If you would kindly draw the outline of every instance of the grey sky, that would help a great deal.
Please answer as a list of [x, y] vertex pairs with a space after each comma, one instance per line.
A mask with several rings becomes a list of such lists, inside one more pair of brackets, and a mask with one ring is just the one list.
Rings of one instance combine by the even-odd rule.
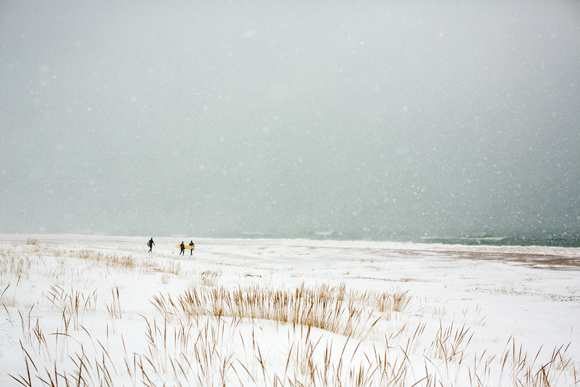
[[0, 2], [0, 232], [72, 232], [168, 235], [175, 234], [208, 235], [242, 232], [289, 233], [316, 230], [424, 235], [488, 232], [580, 232], [580, 5], [571, 1], [334, 1], [330, 2], [282, 1], [6, 1]]

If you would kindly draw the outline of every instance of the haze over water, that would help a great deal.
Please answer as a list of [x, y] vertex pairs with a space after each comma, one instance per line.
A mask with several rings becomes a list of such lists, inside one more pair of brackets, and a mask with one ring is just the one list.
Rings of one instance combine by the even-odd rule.
[[71, 233], [145, 235], [320, 237], [418, 240], [422, 237], [506, 237], [580, 241], [580, 6], [575, 1], [437, 1], [397, 2], [363, 1], [302, 2], [76, 1], [51, 2], [6, 0], [0, 3], [0, 233]]

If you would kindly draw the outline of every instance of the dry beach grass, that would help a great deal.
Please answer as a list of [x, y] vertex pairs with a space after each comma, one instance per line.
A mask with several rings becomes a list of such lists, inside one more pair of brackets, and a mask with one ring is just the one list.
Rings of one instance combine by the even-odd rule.
[[[16, 348], [14, 367], [2, 370], [13, 385], [30, 386], [384, 386], [570, 386], [580, 384], [580, 368], [577, 359], [570, 356], [570, 343], [538, 347], [532, 352], [513, 335], [494, 338], [485, 329], [485, 317], [478, 311], [463, 311], [463, 317], [450, 319], [446, 305], [427, 305], [402, 287], [355, 289], [343, 282], [301, 283], [290, 285], [254, 282], [252, 276], [240, 275], [238, 283], [223, 280], [225, 274], [216, 266], [202, 270], [196, 261], [176, 261], [175, 257], [159, 255], [153, 259], [144, 254], [109, 252], [87, 247], [50, 245], [30, 238], [24, 242], [0, 244], [0, 304], [3, 357], [8, 355], [3, 348]], [[155, 291], [148, 293], [146, 283], [156, 283]]]

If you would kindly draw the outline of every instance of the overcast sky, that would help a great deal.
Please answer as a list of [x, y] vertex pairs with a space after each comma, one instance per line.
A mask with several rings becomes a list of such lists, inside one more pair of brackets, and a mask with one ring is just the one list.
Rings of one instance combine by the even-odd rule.
[[0, 5], [0, 233], [67, 232], [150, 235], [221, 235], [248, 232], [287, 234], [304, 231], [325, 231], [439, 236], [466, 233], [580, 232], [580, 4], [575, 1], [172, 1], [51, 1], [1, 0]]

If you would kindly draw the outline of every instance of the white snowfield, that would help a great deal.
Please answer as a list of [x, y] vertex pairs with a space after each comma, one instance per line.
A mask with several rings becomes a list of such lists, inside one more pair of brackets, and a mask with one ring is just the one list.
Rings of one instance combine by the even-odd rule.
[[[580, 386], [580, 248], [472, 246], [325, 240], [154, 238], [153, 253], [147, 253], [149, 236], [133, 237], [66, 235], [0, 235], [0, 386], [422, 386]], [[180, 257], [176, 244], [194, 239], [196, 249]]]

